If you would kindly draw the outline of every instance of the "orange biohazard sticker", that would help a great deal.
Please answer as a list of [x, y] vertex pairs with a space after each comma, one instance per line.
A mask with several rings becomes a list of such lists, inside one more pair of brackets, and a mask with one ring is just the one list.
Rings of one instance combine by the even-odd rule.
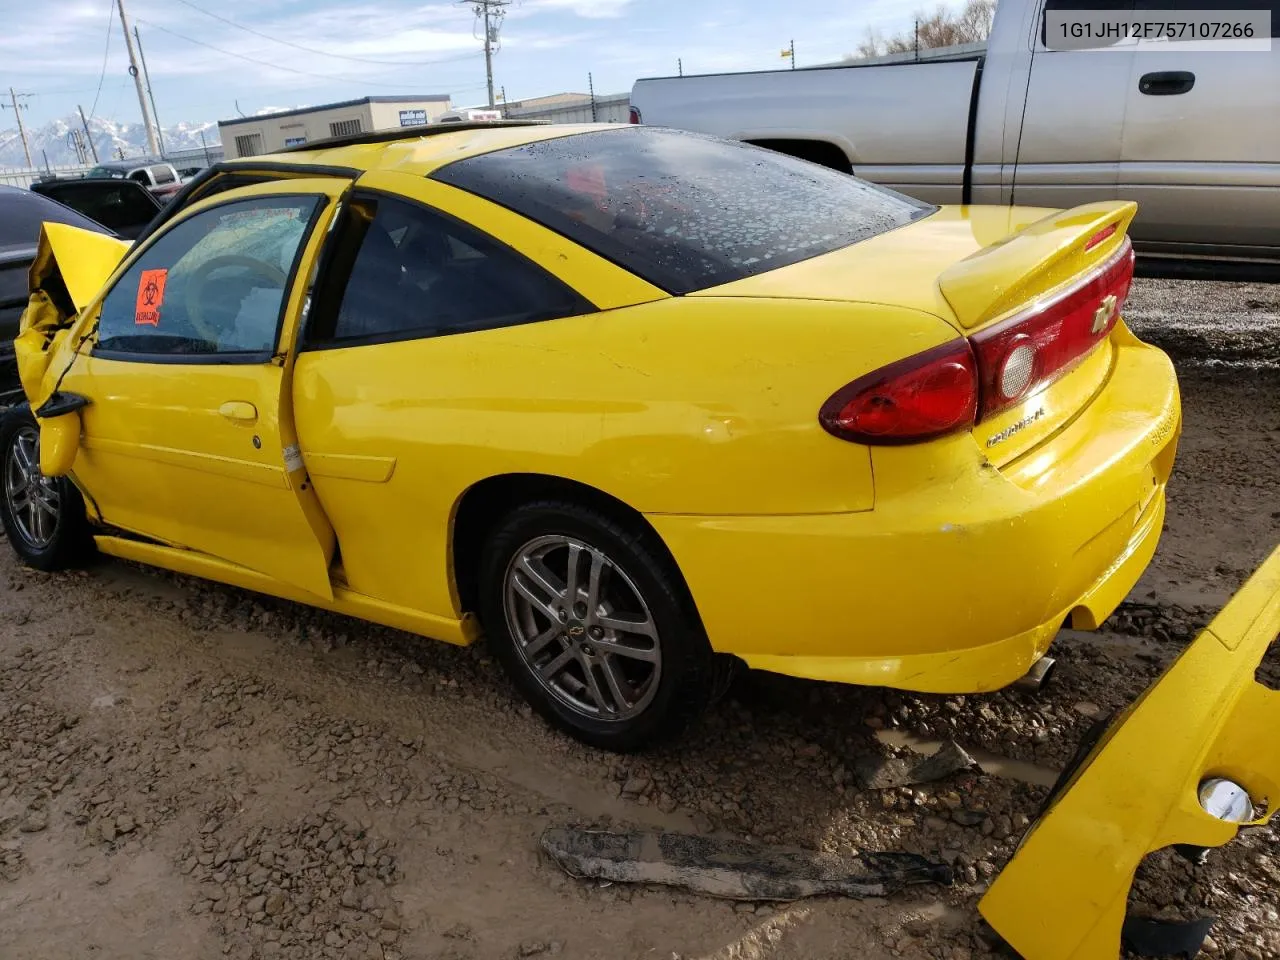
[[167, 269], [152, 269], [142, 271], [139, 282], [135, 307], [135, 324], [158, 327], [167, 277]]

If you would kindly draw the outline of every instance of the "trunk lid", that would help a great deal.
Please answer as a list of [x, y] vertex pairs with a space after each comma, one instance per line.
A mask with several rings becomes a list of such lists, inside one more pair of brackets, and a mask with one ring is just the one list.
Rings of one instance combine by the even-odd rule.
[[[942, 207], [934, 215], [826, 255], [693, 294], [699, 296], [805, 299], [891, 304], [934, 314], [973, 342], [980, 361], [995, 347], [1004, 348], [1010, 331], [1017, 333], [1028, 317], [1069, 302], [1081, 305], [1074, 316], [1038, 332], [1037, 346], [1049, 355], [1058, 356], [1068, 349], [1067, 336], [1094, 322], [1093, 311], [1106, 309], [1105, 290], [1091, 303], [1096, 286], [1086, 281], [1128, 254], [1126, 231], [1137, 209], [1134, 203], [1102, 201], [1066, 210], [1010, 207]], [[1109, 326], [1104, 326], [1093, 341], [1084, 341], [1079, 356], [1069, 356], [1049, 382], [1033, 387], [1026, 396], [980, 418], [972, 433], [995, 466], [1009, 465], [1054, 435], [1077, 416], [1105, 385], [1114, 359]]]

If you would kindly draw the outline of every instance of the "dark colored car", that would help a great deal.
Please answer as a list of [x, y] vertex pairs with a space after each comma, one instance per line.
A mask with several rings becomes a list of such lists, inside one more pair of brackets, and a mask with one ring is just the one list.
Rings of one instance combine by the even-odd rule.
[[76, 211], [49, 198], [25, 189], [0, 185], [0, 409], [22, 399], [22, 392], [18, 380], [13, 341], [17, 334], [19, 321], [28, 299], [28, 270], [36, 253], [42, 222], [51, 221], [108, 234], [113, 231]]
[[94, 178], [90, 179], [52, 179], [33, 183], [30, 188], [34, 192], [50, 198], [90, 218], [126, 239], [135, 239], [165, 203], [141, 184], [132, 180]]

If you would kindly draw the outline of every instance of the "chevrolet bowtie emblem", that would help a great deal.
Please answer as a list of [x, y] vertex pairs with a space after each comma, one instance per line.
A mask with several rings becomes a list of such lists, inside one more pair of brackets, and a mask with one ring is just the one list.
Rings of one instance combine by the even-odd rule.
[[1095, 335], [1103, 331], [1115, 315], [1118, 302], [1116, 295], [1108, 295], [1101, 302], [1094, 315], [1091, 331]]

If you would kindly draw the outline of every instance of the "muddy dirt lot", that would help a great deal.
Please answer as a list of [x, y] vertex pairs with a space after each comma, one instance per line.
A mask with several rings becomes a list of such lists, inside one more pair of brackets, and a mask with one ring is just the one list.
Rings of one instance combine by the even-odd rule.
[[[625, 759], [584, 748], [547, 731], [514, 697], [483, 647], [461, 650], [248, 594], [112, 561], [74, 575], [44, 576], [22, 568], [0, 547], [0, 956], [8, 960], [246, 958], [640, 958], [974, 958], [994, 953], [974, 907], [1091, 719], [1134, 698], [1280, 540], [1280, 286], [1140, 281], [1129, 311], [1134, 327], [1173, 352], [1182, 376], [1186, 422], [1165, 535], [1155, 562], [1130, 599], [1100, 634], [1063, 634], [1055, 683], [1038, 697], [1011, 691], [970, 698], [917, 696], [746, 675], [692, 735], [657, 754]], [[953, 864], [953, 888], [921, 887], [884, 901], [830, 899], [755, 908], [658, 890], [570, 881], [537, 852], [542, 829], [563, 823], [715, 831], [832, 850], [907, 850]], [[1145, 865], [1133, 899], [1135, 910], [1165, 918], [1218, 914], [1208, 954], [1253, 960], [1280, 956], [1278, 830], [1251, 830], [1200, 868], [1164, 853]], [[858, 759], [953, 737], [976, 754], [986, 770], [923, 787], [860, 791], [852, 774]]]

